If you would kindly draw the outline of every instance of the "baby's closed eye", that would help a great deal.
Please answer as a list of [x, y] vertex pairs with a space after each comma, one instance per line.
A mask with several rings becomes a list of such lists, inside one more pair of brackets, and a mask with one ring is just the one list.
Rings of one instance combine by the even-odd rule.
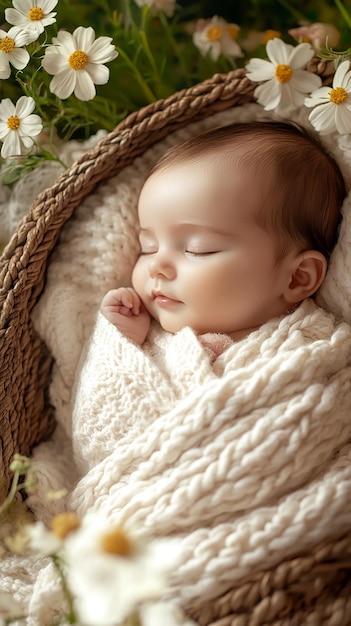
[[190, 250], [186, 250], [185, 253], [186, 255], [194, 257], [209, 256], [215, 254], [219, 252], [219, 250], [212, 250], [202, 251]]

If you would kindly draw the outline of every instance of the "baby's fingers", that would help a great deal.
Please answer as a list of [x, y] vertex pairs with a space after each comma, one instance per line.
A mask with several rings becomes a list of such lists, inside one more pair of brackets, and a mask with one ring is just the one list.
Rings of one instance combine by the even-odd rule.
[[132, 288], [126, 288], [123, 293], [121, 300], [121, 304], [128, 309], [129, 309], [130, 313], [134, 315], [138, 315], [140, 311], [140, 298]]

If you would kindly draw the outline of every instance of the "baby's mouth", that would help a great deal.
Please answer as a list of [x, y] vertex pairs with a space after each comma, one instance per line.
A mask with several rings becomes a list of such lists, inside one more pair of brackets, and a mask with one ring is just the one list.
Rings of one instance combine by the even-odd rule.
[[175, 299], [170, 297], [159, 291], [154, 291], [153, 289], [152, 294], [152, 298], [156, 305], [161, 306], [170, 306], [181, 303], [181, 301]]

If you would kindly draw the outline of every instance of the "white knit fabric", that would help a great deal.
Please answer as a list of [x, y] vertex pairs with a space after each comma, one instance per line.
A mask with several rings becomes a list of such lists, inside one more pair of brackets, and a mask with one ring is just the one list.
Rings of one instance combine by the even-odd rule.
[[[351, 400], [351, 329], [347, 323], [339, 324], [310, 299], [283, 320], [273, 320], [228, 350], [211, 366], [209, 356], [189, 328], [170, 336], [154, 324], [144, 349], [134, 346], [97, 312], [101, 296], [111, 287], [127, 284], [138, 252], [136, 206], [138, 193], [151, 166], [167, 147], [207, 128], [235, 121], [270, 117], [255, 103], [220, 113], [169, 136], [87, 197], [66, 226], [51, 260], [45, 291], [32, 317], [55, 359], [50, 392], [59, 425], [50, 441], [39, 445], [34, 454], [39, 470], [38, 492], [28, 500], [38, 518], [45, 521], [68, 505], [82, 514], [90, 510], [160, 536], [175, 535], [180, 537], [179, 561], [166, 596], [185, 607], [194, 606], [231, 588], [251, 572], [274, 565], [299, 549], [311, 550], [316, 543], [349, 528], [351, 516], [350, 412]], [[49, 565], [43, 561], [37, 582], [38, 561], [16, 557], [1, 562], [0, 588], [14, 592], [32, 614], [28, 624], [45, 624], [58, 614], [62, 602]], [[351, 322], [350, 256], [346, 229], [351, 216], [350, 198], [344, 203], [344, 221], [327, 280], [316, 299], [337, 316]], [[337, 157], [347, 179], [351, 150], [351, 140], [332, 134], [324, 140]], [[70, 491], [66, 501], [46, 502], [45, 491], [65, 487]], [[294, 119], [306, 124], [307, 113], [302, 109]]]
[[187, 605], [216, 596], [249, 573], [273, 565], [299, 548], [309, 547], [330, 534], [331, 527], [339, 531], [350, 526], [350, 511], [345, 512], [344, 489], [351, 486], [350, 450], [351, 352], [351, 328], [346, 324], [336, 326], [332, 318], [309, 300], [287, 318], [273, 320], [222, 354], [212, 366], [205, 350], [189, 327], [172, 336], [155, 326], [144, 349], [133, 345], [99, 314], [79, 378], [74, 406], [72, 435], [76, 463], [83, 476], [73, 492], [69, 503], [82, 515], [88, 510], [102, 513], [113, 520], [161, 535], [177, 534], [183, 537], [177, 571], [173, 575], [171, 595]]

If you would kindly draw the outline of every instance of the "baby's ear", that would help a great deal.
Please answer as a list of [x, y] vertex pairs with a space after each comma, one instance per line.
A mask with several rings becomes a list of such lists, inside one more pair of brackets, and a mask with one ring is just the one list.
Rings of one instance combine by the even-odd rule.
[[300, 302], [314, 294], [318, 289], [322, 283], [325, 277], [327, 269], [327, 261], [323, 254], [315, 250], [309, 250], [297, 255], [293, 260], [290, 279], [289, 283], [284, 294], [286, 301], [292, 304]]

